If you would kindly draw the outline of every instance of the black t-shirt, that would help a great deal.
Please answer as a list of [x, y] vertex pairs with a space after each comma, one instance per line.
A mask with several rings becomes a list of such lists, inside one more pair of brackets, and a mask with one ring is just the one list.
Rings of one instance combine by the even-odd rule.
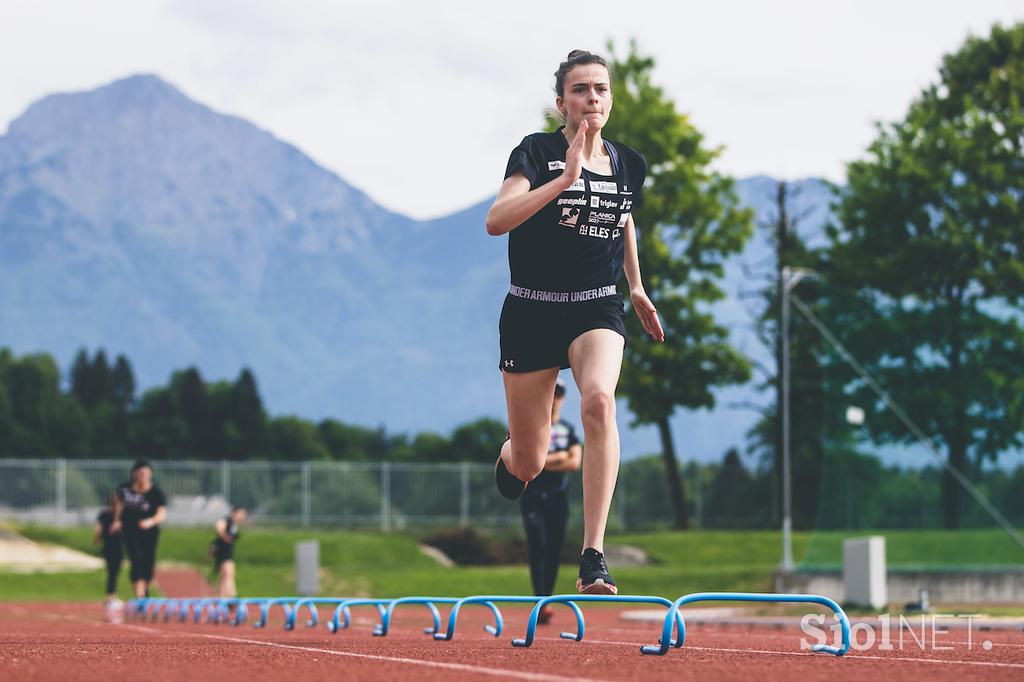
[[[566, 489], [568, 481], [564, 472], [556, 472], [544, 470], [528, 485], [524, 494], [537, 494]], [[552, 425], [549, 449], [549, 453], [567, 450], [572, 446], [580, 443], [573, 426], [565, 420], [560, 420]]]
[[104, 555], [111, 550], [115, 550], [119, 548], [120, 538], [119, 534], [111, 535], [110, 528], [114, 519], [114, 511], [109, 508], [104, 508], [98, 515], [97, 520], [101, 528], [101, 536]]
[[[609, 176], [594, 173], [584, 168], [580, 178], [567, 190], [509, 233], [509, 261], [512, 285], [526, 289], [526, 299], [545, 300], [543, 292], [591, 292], [565, 302], [600, 297], [614, 291], [622, 273], [624, 253], [624, 230], [628, 216], [640, 199], [647, 170], [647, 163], [641, 154], [626, 145], [605, 140], [605, 146], [611, 157], [613, 174]], [[557, 132], [529, 134], [511, 153], [505, 173], [506, 179], [519, 170], [529, 179], [531, 191], [560, 176], [564, 169], [568, 143], [560, 127]]]
[[234, 544], [240, 536], [239, 524], [235, 522], [231, 516], [227, 516], [224, 520], [226, 524], [225, 533], [227, 535], [231, 538], [231, 542], [226, 542], [219, 533], [217, 535], [214, 541], [214, 545], [226, 547]]
[[121, 518], [122, 526], [125, 532], [134, 532], [143, 530], [138, 527], [138, 521], [154, 516], [158, 508], [167, 504], [163, 491], [154, 483], [149, 490], [143, 493], [138, 493], [134, 491], [130, 482], [118, 486], [117, 496], [122, 502]]

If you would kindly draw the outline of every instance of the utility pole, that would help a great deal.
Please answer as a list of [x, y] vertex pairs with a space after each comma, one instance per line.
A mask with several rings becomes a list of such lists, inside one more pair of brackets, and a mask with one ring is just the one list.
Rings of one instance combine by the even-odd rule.
[[782, 531], [783, 551], [780, 569], [786, 573], [793, 570], [792, 536], [792, 506], [790, 452], [790, 371], [789, 339], [790, 294], [803, 279], [815, 275], [811, 269], [782, 267], [781, 301], [782, 317], [781, 333], [782, 341], [781, 357], [782, 389], [782, 410], [783, 510]]

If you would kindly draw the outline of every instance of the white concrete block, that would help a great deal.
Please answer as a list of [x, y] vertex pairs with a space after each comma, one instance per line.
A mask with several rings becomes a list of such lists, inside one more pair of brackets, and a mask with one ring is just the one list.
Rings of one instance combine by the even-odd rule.
[[869, 536], [871, 537], [845, 539], [843, 545], [843, 568], [844, 602], [851, 604], [879, 609], [884, 607], [888, 604], [887, 583], [887, 574], [885, 552], [885, 538], [881, 536]]
[[318, 578], [319, 562], [319, 544], [316, 540], [295, 543], [295, 550], [296, 594], [304, 596], [313, 596], [318, 594], [319, 590]]

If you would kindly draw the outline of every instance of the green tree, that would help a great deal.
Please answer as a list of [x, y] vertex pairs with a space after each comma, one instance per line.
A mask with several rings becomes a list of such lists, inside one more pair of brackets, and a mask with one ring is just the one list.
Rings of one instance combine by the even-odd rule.
[[484, 463], [494, 462], [494, 453], [499, 451], [507, 433], [507, 427], [504, 422], [490, 418], [482, 418], [458, 427], [452, 432], [448, 461], [464, 461]]
[[689, 524], [670, 420], [677, 409], [714, 408], [714, 387], [746, 382], [751, 374], [748, 361], [728, 344], [728, 330], [716, 323], [708, 307], [725, 296], [719, 286], [726, 258], [740, 251], [752, 230], [752, 213], [740, 207], [731, 179], [709, 168], [722, 150], [707, 146], [703, 136], [653, 80], [654, 58], [640, 55], [634, 43], [625, 57], [612, 59], [614, 109], [604, 135], [637, 149], [647, 160], [649, 171], [641, 203], [632, 210], [637, 230], [641, 269], [647, 293], [657, 307], [666, 338], [663, 344], [648, 339], [635, 315], [626, 317], [629, 336], [620, 385], [636, 424], [654, 424], [659, 432], [674, 526], [681, 529]]
[[187, 425], [189, 436], [191, 457], [204, 459], [212, 457], [214, 445], [211, 403], [206, 386], [198, 370], [193, 366], [182, 372], [176, 373], [172, 381], [178, 404], [178, 410]]
[[[847, 165], [848, 186], [839, 201], [828, 259], [830, 285], [848, 291], [849, 301], [836, 300], [831, 319], [842, 320], [842, 340], [930, 438], [944, 448], [950, 465], [967, 475], [971, 456], [978, 463], [1020, 443], [1024, 422], [1024, 340], [1018, 306], [1024, 293], [1024, 263], [1021, 259], [1021, 236], [1024, 232], [1022, 189], [1024, 185], [1024, 23], [1007, 28], [996, 25], [987, 38], [972, 38], [942, 61], [939, 80], [925, 89], [911, 105], [904, 121], [878, 125], [878, 135], [864, 158]], [[914, 442], [913, 434], [863, 386], [850, 383], [861, 404], [872, 406], [866, 424], [877, 443]], [[958, 527], [962, 514], [962, 490], [948, 471], [943, 480], [943, 511], [946, 528]]]
[[277, 417], [271, 421], [268, 429], [270, 454], [273, 459], [292, 461], [303, 461], [330, 460], [330, 453], [321, 441], [319, 432], [314, 424], [306, 420], [293, 416]]
[[229, 401], [227, 419], [231, 423], [231, 427], [237, 434], [237, 444], [238, 450], [232, 453], [233, 457], [239, 459], [251, 459], [261, 456], [267, 452], [267, 416], [257, 386], [256, 380], [250, 369], [244, 368], [233, 385], [232, 394]]

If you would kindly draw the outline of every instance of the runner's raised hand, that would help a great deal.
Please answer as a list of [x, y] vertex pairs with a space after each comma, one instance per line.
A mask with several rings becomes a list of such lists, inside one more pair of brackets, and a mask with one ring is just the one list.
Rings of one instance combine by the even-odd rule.
[[566, 154], [566, 165], [562, 176], [570, 184], [578, 179], [582, 175], [583, 160], [582, 155], [585, 142], [586, 134], [589, 128], [588, 122], [584, 119], [580, 124], [576, 134], [572, 141]]

